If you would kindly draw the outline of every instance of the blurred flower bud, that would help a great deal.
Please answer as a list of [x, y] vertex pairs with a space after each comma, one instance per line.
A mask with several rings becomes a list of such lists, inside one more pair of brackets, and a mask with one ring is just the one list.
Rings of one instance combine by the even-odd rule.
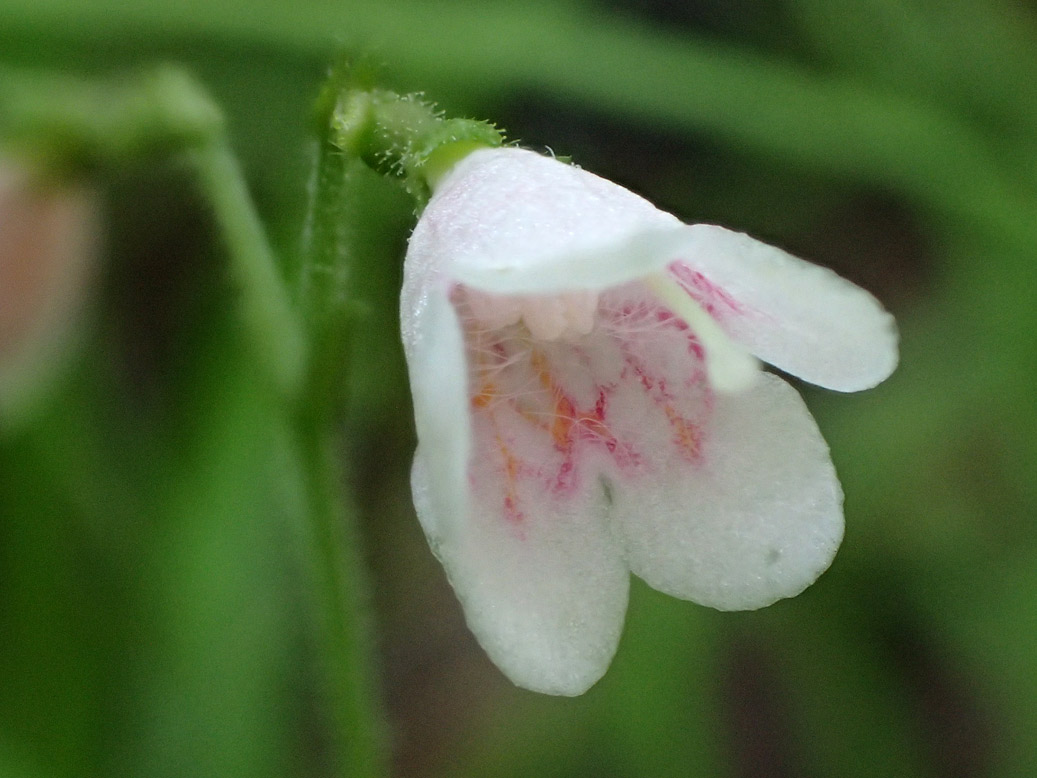
[[27, 167], [8, 158], [0, 158], [0, 408], [6, 422], [16, 410], [22, 410], [39, 398], [61, 364], [79, 328], [88, 283], [97, 257], [99, 205], [96, 194], [71, 183], [45, 180]]

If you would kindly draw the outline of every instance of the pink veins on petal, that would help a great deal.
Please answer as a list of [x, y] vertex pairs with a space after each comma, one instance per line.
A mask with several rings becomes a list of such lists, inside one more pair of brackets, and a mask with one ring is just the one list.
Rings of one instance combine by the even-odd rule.
[[462, 322], [468, 363], [473, 436], [469, 478], [482, 510], [493, 510], [514, 526], [536, 519], [545, 500], [565, 501], [590, 488], [600, 488], [600, 477], [620, 485], [677, 460], [699, 466], [703, 456], [704, 429], [712, 406], [712, 395], [706, 377], [702, 348], [691, 328], [636, 282], [602, 293], [596, 308], [594, 328], [585, 335], [538, 341], [522, 322], [491, 327], [475, 316], [462, 287], [452, 297]]
[[708, 313], [721, 321], [729, 314], [741, 314], [745, 313], [743, 305], [725, 290], [711, 281], [701, 273], [693, 269], [682, 261], [672, 262], [669, 268], [670, 273], [697, 303]]

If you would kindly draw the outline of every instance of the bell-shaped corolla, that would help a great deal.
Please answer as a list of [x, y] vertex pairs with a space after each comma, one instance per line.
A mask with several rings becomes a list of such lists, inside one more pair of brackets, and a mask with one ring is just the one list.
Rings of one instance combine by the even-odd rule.
[[628, 190], [569, 164], [513, 147], [472, 152], [441, 178], [409, 241], [402, 294], [402, 329], [419, 435], [411, 482], [418, 517], [462, 604], [468, 624], [490, 657], [514, 683], [540, 692], [579, 695], [604, 674], [620, 638], [631, 572], [662, 592], [723, 610], [755, 609], [802, 592], [829, 566], [843, 536], [842, 492], [825, 441], [797, 392], [781, 378], [760, 369], [760, 360], [813, 384], [840, 391], [866, 390], [888, 377], [898, 361], [895, 322], [871, 295], [833, 273], [736, 232], [712, 225], [686, 225]]

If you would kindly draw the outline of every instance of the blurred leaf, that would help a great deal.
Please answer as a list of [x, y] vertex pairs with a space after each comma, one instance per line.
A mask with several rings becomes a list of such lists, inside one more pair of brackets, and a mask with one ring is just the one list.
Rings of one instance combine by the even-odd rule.
[[1037, 129], [1037, 56], [1034, 45], [1037, 22], [1031, 10], [994, 0], [948, 0], [935, 4], [889, 0], [844, 0], [835, 14], [831, 4], [808, 0], [794, 0], [789, 4], [801, 22], [806, 38], [842, 69], [928, 103], [954, 105], [965, 119], [986, 121], [995, 131], [1011, 133], [1013, 140], [1023, 140]]

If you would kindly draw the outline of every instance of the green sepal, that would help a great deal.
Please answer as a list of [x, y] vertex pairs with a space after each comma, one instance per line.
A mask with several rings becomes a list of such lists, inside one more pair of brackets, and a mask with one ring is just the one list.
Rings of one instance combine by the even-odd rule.
[[323, 139], [345, 154], [357, 158], [382, 175], [399, 180], [415, 199], [419, 210], [427, 203], [433, 187], [457, 161], [476, 149], [499, 147], [504, 143], [503, 133], [490, 123], [469, 119], [446, 118], [433, 105], [417, 95], [405, 95], [369, 86], [369, 73], [362, 68], [356, 72], [344, 66], [334, 71], [317, 101], [315, 113]]

